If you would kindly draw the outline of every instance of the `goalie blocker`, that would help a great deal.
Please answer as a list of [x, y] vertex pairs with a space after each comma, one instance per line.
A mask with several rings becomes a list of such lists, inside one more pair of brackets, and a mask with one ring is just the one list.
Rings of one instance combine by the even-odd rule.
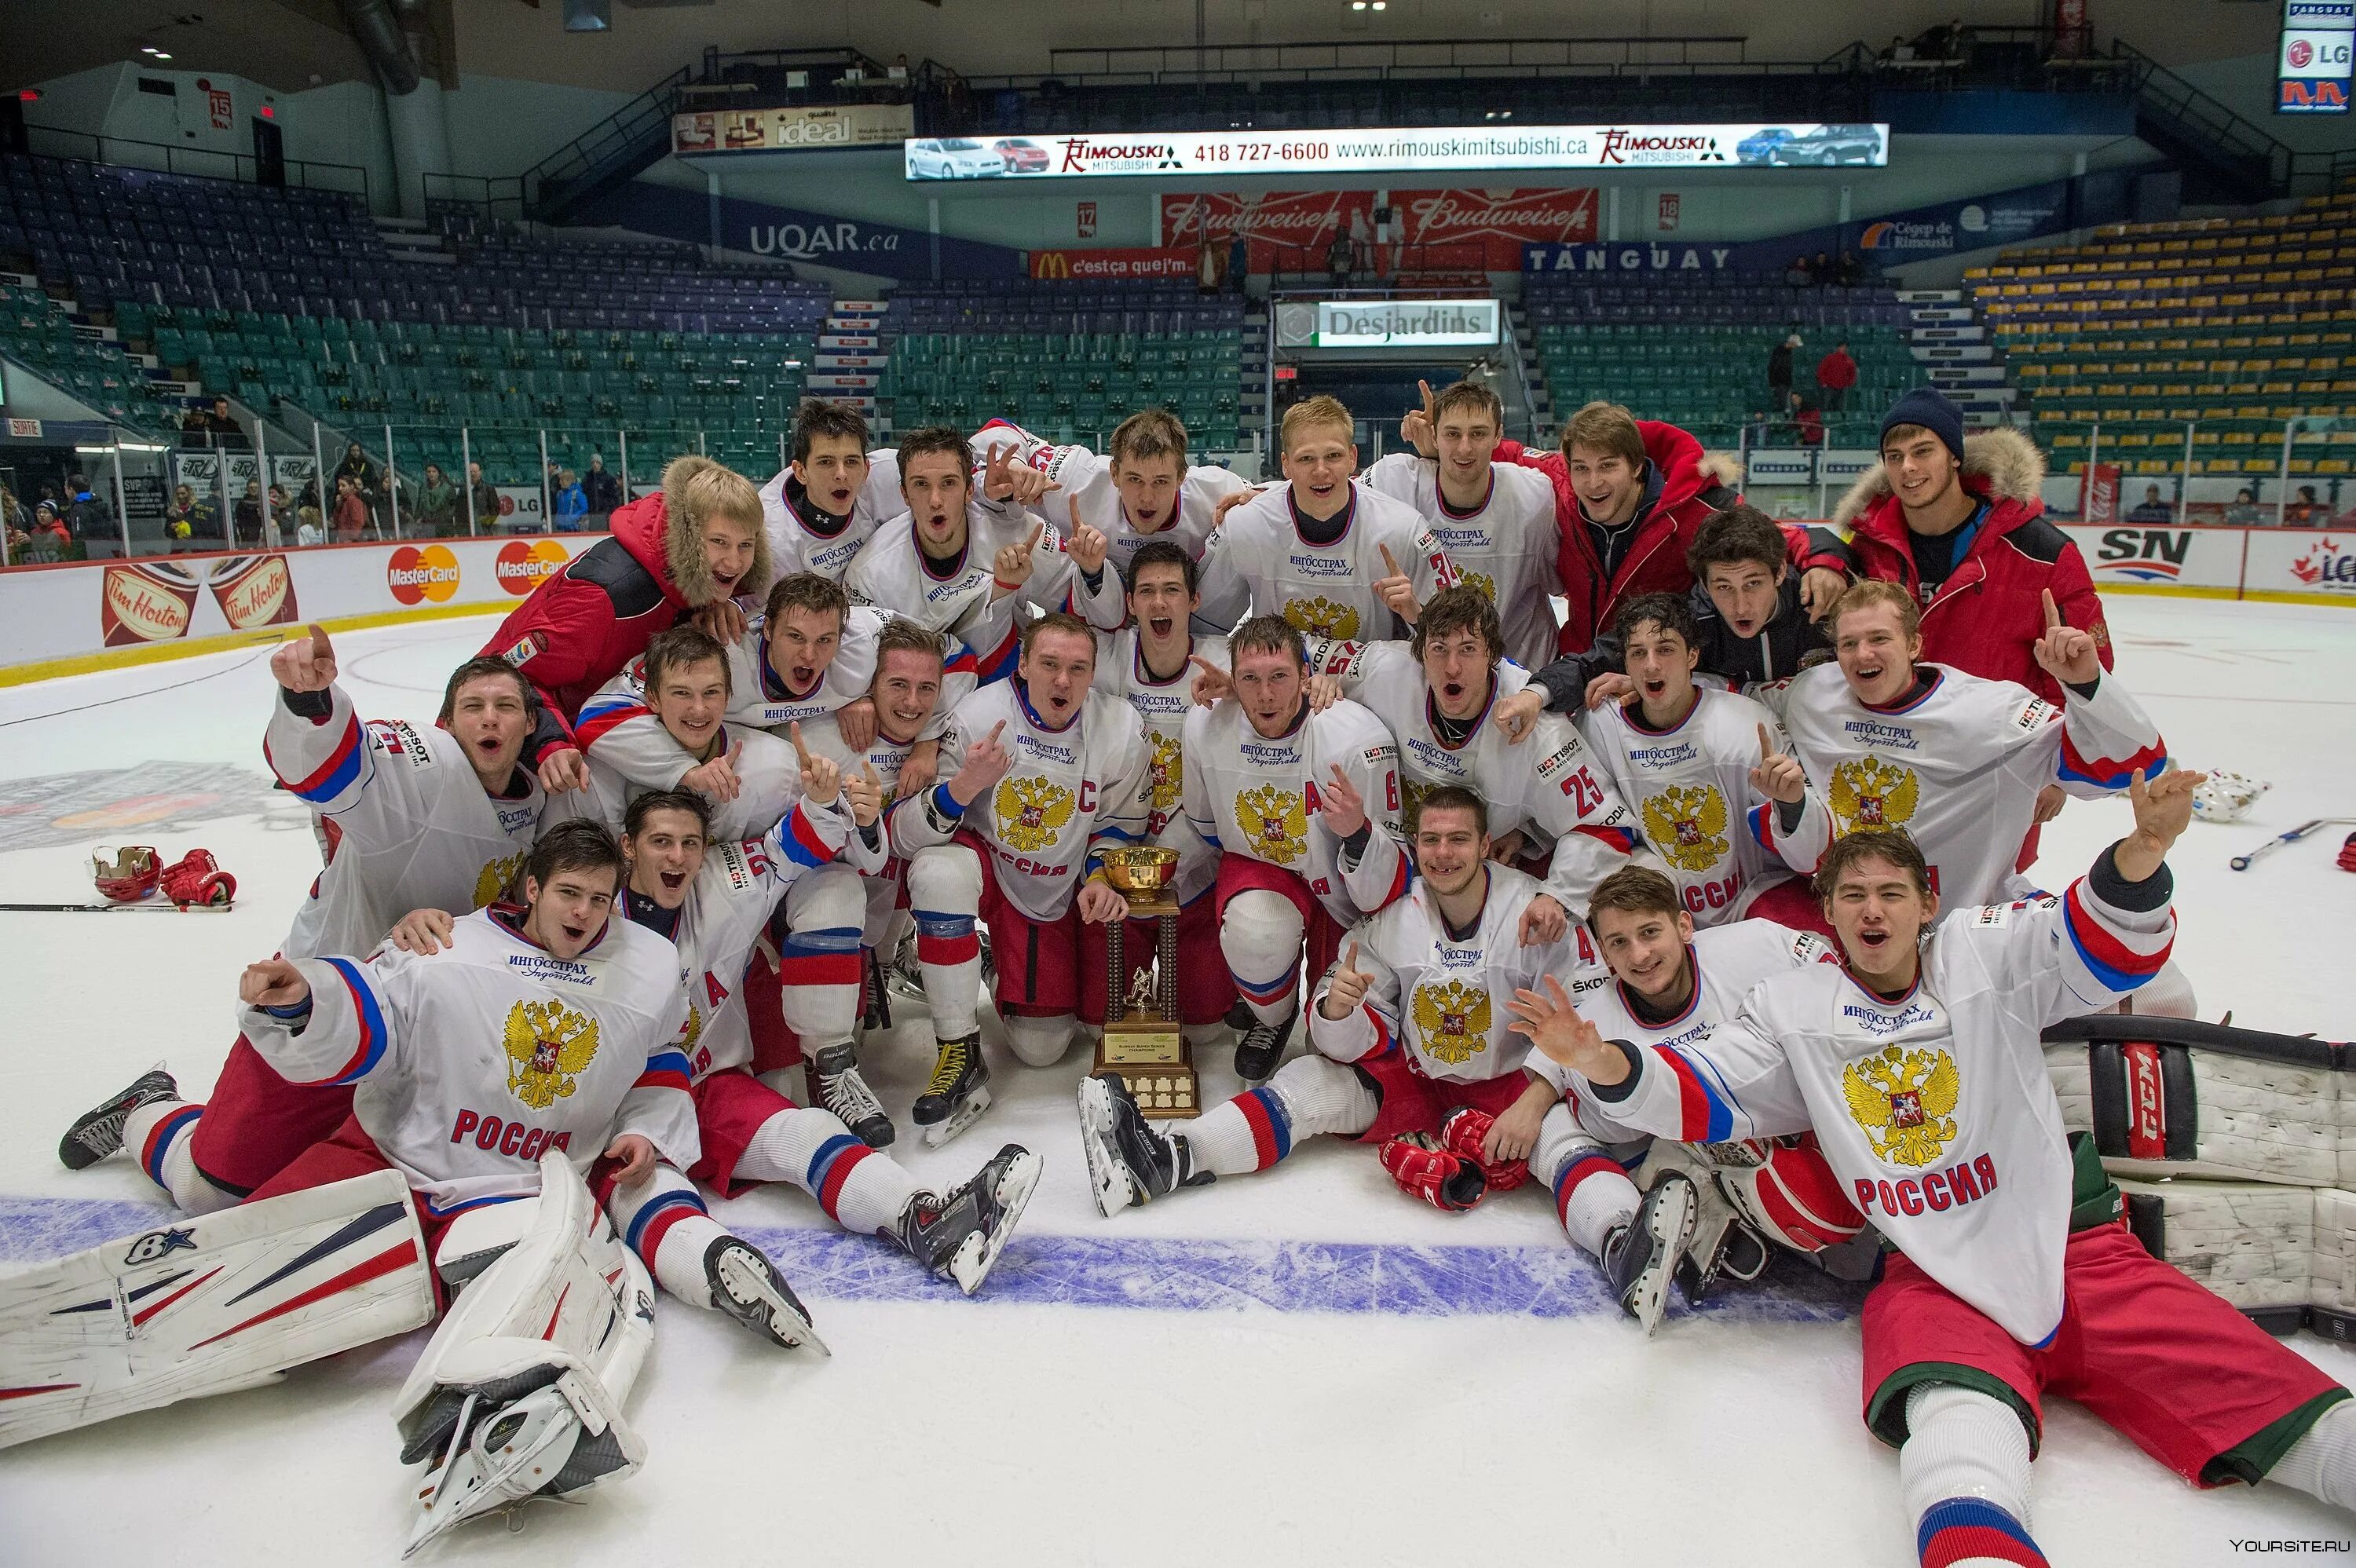
[[2066, 1020], [2043, 1034], [2048, 1066], [2068, 1127], [2088, 1134], [2124, 1196], [2127, 1223], [2143, 1245], [2276, 1332], [2289, 1333], [2304, 1321], [2327, 1337], [2356, 1341], [2356, 1046], [2183, 1019], [2126, 1015], [2100, 1015]]

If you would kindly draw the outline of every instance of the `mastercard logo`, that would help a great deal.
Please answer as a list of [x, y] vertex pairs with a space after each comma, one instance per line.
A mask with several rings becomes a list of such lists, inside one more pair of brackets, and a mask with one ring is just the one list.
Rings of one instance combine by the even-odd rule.
[[406, 606], [425, 602], [442, 603], [451, 599], [458, 588], [461, 572], [457, 559], [448, 548], [435, 543], [421, 549], [408, 546], [398, 548], [389, 559], [387, 570], [390, 591], [397, 602]]
[[543, 580], [562, 571], [571, 559], [562, 545], [552, 540], [528, 541], [518, 539], [504, 544], [495, 561], [494, 573], [500, 585], [509, 592], [519, 597], [530, 593]]

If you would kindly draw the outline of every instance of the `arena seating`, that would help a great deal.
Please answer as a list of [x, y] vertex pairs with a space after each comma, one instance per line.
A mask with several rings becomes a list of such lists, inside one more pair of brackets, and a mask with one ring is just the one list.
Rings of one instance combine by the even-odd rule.
[[1528, 279], [1523, 308], [1558, 418], [1595, 398], [1624, 402], [1644, 415], [1683, 425], [1708, 444], [1733, 446], [1745, 420], [1769, 411], [1764, 368], [1772, 347], [1794, 330], [1804, 341], [1795, 357], [1794, 389], [1813, 395], [1815, 363], [1845, 338], [1860, 369], [1848, 406], [1851, 419], [1878, 409], [1921, 379], [1904, 337], [1910, 312], [1886, 285], [1851, 289], [1795, 287], [1749, 274], [1716, 273], [1684, 281], [1591, 283], [1539, 273]]
[[1243, 303], [1237, 295], [1200, 296], [1191, 283], [1162, 282], [1115, 284], [1033, 282], [915, 284], [894, 294], [881, 325], [892, 356], [878, 394], [892, 400], [894, 429], [943, 421], [968, 430], [996, 416], [1054, 437], [1098, 443], [1126, 413], [1159, 403], [1177, 412], [1205, 451], [1237, 445]]
[[[2097, 459], [2134, 472], [2179, 472], [2184, 464], [2186, 426], [2191, 426], [2195, 474], [2271, 475], [2280, 471], [2285, 421], [2297, 416], [2331, 421], [2356, 414], [2356, 192], [2309, 200], [2297, 212], [2255, 219], [2125, 226], [2099, 230], [2094, 242], [2074, 249], [2015, 251], [1965, 277], [2026, 399], [2035, 433], [2059, 468], [2083, 468], [2094, 425], [2100, 424]], [[2292, 449], [2292, 474], [2323, 475], [2356, 473], [2356, 431], [2303, 432]]]
[[164, 423], [164, 411], [150, 391], [146, 373], [131, 360], [119, 343], [79, 334], [70, 316], [38, 284], [0, 283], [0, 351], [16, 358], [109, 418], [134, 430], [153, 431]]

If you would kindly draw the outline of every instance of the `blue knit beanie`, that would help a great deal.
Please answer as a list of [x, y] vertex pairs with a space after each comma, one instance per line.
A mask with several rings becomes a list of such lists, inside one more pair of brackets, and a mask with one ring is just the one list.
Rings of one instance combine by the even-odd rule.
[[1893, 405], [1881, 421], [1879, 440], [1886, 443], [1890, 430], [1901, 425], [1919, 425], [1937, 436], [1960, 463], [1964, 459], [1964, 422], [1962, 411], [1949, 398], [1936, 389], [1923, 388], [1907, 393]]

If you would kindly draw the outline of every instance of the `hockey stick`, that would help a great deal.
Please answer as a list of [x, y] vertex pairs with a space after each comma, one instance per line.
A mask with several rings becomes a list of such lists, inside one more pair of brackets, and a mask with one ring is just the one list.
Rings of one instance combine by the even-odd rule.
[[2247, 854], [2232, 858], [2228, 864], [2236, 871], [2246, 870], [2254, 861], [2284, 845], [2300, 840], [2326, 826], [2335, 826], [2356, 822], [2356, 818], [2327, 818], [2310, 820], [2258, 847]]
[[176, 905], [166, 900], [126, 902], [64, 903], [0, 903], [0, 912], [106, 912], [137, 911], [157, 911], [181, 913], [195, 912], [228, 912], [234, 907], [231, 903]]

